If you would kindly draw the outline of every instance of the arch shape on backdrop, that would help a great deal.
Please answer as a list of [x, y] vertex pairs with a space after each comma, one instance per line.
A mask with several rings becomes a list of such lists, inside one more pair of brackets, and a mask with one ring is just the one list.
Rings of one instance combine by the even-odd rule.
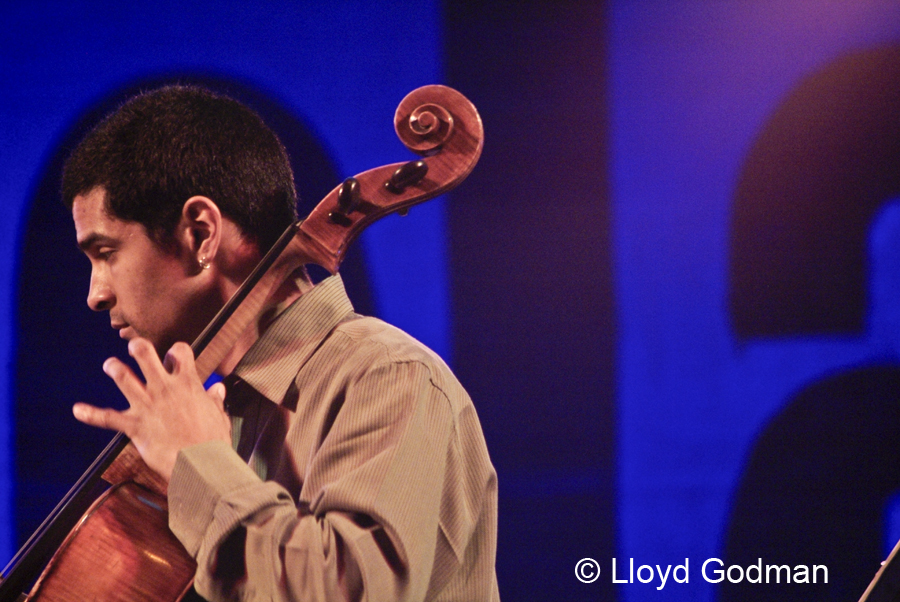
[[866, 240], [873, 217], [885, 202], [900, 192], [900, 52], [900, 46], [890, 46], [844, 56], [801, 82], [771, 117], [745, 159], [734, 199], [730, 243], [729, 308], [734, 331], [739, 339], [822, 334], [862, 334], [866, 307]]
[[[70, 407], [76, 400], [122, 408], [125, 402], [113, 383], [101, 372], [101, 364], [108, 356], [128, 357], [124, 344], [110, 328], [107, 314], [91, 312], [85, 302], [91, 267], [75, 246], [71, 216], [61, 202], [59, 190], [62, 167], [69, 152], [97, 121], [133, 94], [171, 83], [196, 84], [233, 97], [252, 107], [279, 136], [290, 157], [299, 198], [298, 212], [302, 218], [341, 181], [334, 162], [311, 128], [289, 110], [248, 83], [211, 75], [176, 74], [141, 80], [109, 94], [84, 113], [57, 145], [57, 149], [43, 168], [22, 234], [17, 296], [17, 340], [14, 371], [15, 427], [15, 521], [17, 546], [21, 544], [60, 499], [110, 439], [111, 433], [82, 425], [73, 419]], [[340, 269], [356, 311], [374, 316], [374, 308], [360, 248], [352, 247]]]
[[[801, 83], [776, 111], [747, 157], [736, 194], [731, 236], [730, 311], [738, 340], [759, 337], [798, 338], [839, 333], [861, 335], [865, 331], [870, 273], [867, 257], [871, 224], [900, 189], [900, 47], [893, 46], [856, 53], [836, 60]], [[826, 565], [829, 571], [828, 585], [725, 584], [719, 589], [720, 600], [842, 600], [859, 598], [883, 558], [882, 538], [884, 509], [900, 486], [899, 365], [883, 357], [868, 364], [842, 367], [792, 395], [755, 441], [736, 491], [724, 543], [726, 564]]]

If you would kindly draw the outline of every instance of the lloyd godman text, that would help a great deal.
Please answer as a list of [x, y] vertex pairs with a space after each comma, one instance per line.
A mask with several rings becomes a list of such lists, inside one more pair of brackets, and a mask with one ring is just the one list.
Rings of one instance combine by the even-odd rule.
[[[745, 567], [738, 565], [731, 565], [726, 568], [723, 561], [717, 558], [709, 558], [703, 562], [701, 569], [701, 578], [710, 583], [719, 583], [726, 580], [732, 583], [748, 582], [757, 584], [786, 583], [806, 584], [815, 583], [828, 583], [828, 568], [824, 565], [798, 565], [794, 566], [773, 564], [764, 564], [761, 558], [756, 563]], [[685, 584], [689, 583], [690, 574], [689, 559], [685, 557], [684, 564], [662, 566], [642, 564], [636, 567], [633, 557], [629, 559], [627, 573], [624, 566], [617, 566], [617, 559], [612, 558], [612, 583], [631, 584], [636, 582], [655, 585], [657, 590], [662, 590], [668, 583]]]

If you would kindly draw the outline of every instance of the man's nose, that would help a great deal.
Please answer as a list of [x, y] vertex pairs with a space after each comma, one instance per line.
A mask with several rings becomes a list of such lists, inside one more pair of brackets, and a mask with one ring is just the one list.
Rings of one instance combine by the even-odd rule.
[[113, 306], [114, 298], [111, 287], [99, 275], [92, 271], [87, 302], [88, 306], [95, 311], [104, 311], [109, 309]]

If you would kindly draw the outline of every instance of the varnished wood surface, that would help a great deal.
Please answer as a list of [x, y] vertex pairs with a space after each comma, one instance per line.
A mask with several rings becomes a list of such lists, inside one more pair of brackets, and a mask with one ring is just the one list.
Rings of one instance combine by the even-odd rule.
[[168, 519], [166, 498], [131, 481], [113, 487], [97, 501], [70, 534], [29, 596], [29, 602], [156, 602], [181, 599], [191, 584], [197, 566], [168, 528]]

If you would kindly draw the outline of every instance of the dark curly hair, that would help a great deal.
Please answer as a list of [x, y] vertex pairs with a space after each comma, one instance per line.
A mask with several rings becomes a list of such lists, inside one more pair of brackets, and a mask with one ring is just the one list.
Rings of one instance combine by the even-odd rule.
[[224, 216], [231, 219], [264, 253], [288, 226], [297, 219], [297, 197], [288, 157], [282, 144], [257, 114], [237, 101], [196, 86], [166, 86], [134, 97], [100, 122], [80, 143], [68, 158], [63, 171], [62, 198], [70, 211], [75, 198], [99, 186], [106, 190], [106, 208], [115, 218], [142, 223], [154, 240], [162, 244], [169, 242], [185, 201], [196, 195], [207, 196], [215, 202]]

